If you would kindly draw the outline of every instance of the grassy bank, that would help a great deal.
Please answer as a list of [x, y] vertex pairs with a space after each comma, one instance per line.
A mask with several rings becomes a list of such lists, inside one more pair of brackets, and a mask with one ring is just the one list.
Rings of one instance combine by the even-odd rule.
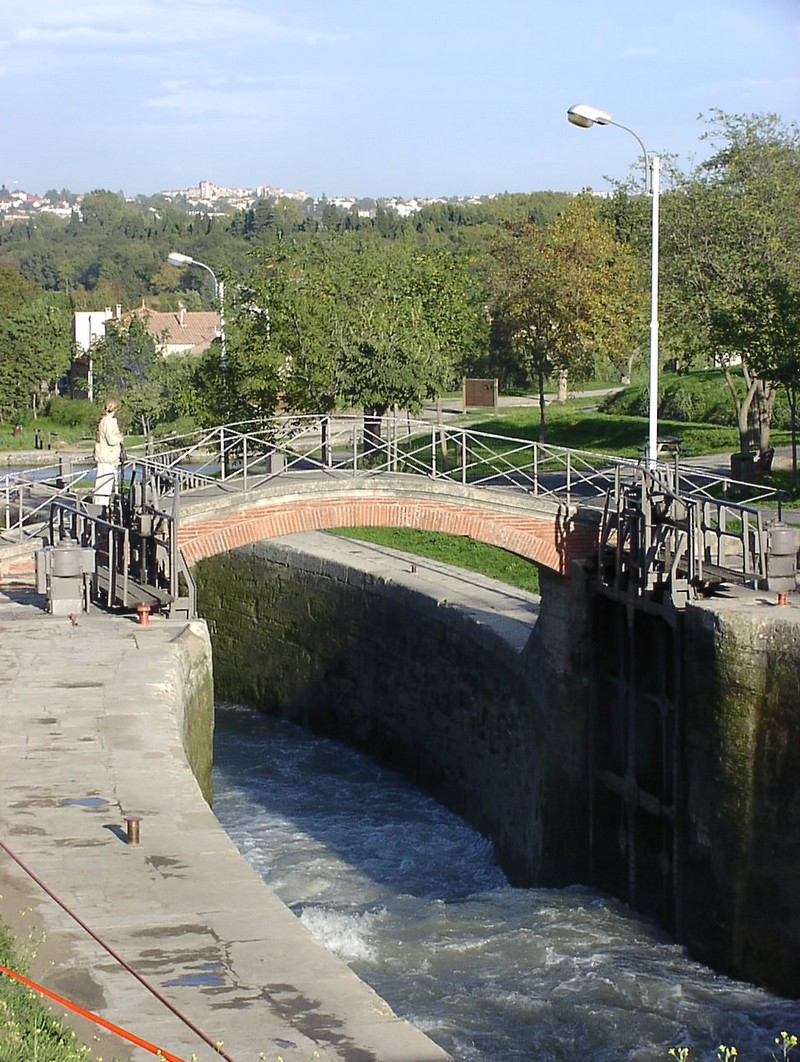
[[532, 593], [539, 593], [538, 569], [535, 564], [501, 549], [466, 538], [452, 536], [440, 533], [406, 529], [363, 527], [334, 529], [330, 533], [340, 536], [399, 550], [475, 572], [481, 575], [501, 581], [522, 590]]

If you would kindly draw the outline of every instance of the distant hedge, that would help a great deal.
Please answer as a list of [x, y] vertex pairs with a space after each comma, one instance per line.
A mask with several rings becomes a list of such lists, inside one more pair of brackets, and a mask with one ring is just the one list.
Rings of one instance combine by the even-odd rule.
[[[686, 422], [714, 424], [728, 426], [735, 424], [735, 412], [724, 374], [718, 370], [680, 374], [664, 374], [659, 381], [658, 415], [660, 419]], [[649, 389], [647, 384], [632, 384], [621, 391], [606, 396], [599, 405], [599, 410], [607, 414], [648, 417]], [[777, 396], [772, 424], [773, 429], [789, 430], [791, 426], [789, 406], [785, 392], [781, 390]], [[744, 395], [744, 379], [739, 375], [735, 377], [740, 394]]]

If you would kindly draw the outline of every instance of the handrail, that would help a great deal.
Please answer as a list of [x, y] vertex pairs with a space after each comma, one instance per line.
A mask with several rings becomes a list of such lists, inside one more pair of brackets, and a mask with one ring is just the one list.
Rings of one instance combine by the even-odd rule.
[[[639, 460], [479, 431], [467, 427], [394, 416], [372, 417], [350, 414], [294, 414], [219, 425], [130, 447], [125, 474], [139, 480], [152, 503], [161, 506], [171, 498], [250, 492], [281, 477], [376, 477], [386, 474], [415, 475], [477, 489], [498, 490], [563, 505], [604, 507], [620, 520], [619, 499], [629, 490], [639, 491], [641, 511], [647, 516], [643, 546], [646, 557], [662, 546], [665, 529], [652, 523], [660, 517], [650, 504], [684, 508], [686, 527], [676, 528], [670, 548], [686, 555], [693, 573], [702, 572], [703, 565], [728, 559], [733, 540], [743, 575], [763, 576], [763, 505], [774, 505], [780, 519], [782, 494], [775, 489], [742, 483], [707, 469], [680, 463], [678, 455], [647, 470]], [[95, 473], [89, 457], [76, 457], [52, 476], [49, 469], [7, 473], [1, 479], [6, 524], [23, 538], [26, 530], [58, 499], [78, 501], [82, 484]], [[170, 570], [176, 580], [180, 562], [173, 556]], [[751, 496], [746, 503], [731, 496], [748, 490]], [[618, 501], [609, 507], [609, 493]]]

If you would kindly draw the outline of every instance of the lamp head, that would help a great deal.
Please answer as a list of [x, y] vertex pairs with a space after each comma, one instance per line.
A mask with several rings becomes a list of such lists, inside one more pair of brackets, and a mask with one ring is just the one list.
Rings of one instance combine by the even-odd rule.
[[167, 258], [167, 263], [174, 267], [179, 268], [192, 264], [194, 260], [191, 256], [178, 252], [170, 252]]
[[570, 123], [582, 128], [589, 128], [595, 124], [604, 125], [612, 122], [611, 115], [606, 112], [587, 104], [579, 104], [571, 106], [567, 113], [567, 118]]

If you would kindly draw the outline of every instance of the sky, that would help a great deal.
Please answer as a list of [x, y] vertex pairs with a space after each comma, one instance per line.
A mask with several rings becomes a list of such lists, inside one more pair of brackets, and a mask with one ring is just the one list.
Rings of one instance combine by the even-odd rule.
[[714, 108], [730, 114], [776, 113], [787, 125], [800, 119], [800, 0], [425, 0], [148, 0], [8, 0], [0, 18], [0, 184], [36, 193], [65, 188], [77, 193], [103, 188], [132, 195], [196, 186], [202, 178], [227, 187], [273, 186], [312, 195], [409, 198], [609, 187], [608, 181], [625, 179], [641, 154], [634, 138], [612, 126], [577, 129], [565, 120], [569, 105], [588, 102], [635, 131], [650, 152], [676, 155], [685, 168], [709, 153], [702, 135]]

